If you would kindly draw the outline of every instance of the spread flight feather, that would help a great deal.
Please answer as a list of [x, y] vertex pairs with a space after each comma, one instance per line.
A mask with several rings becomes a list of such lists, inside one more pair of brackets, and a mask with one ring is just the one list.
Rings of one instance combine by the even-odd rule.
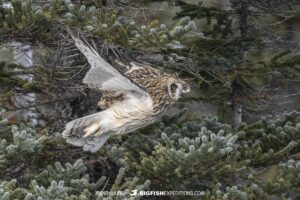
[[83, 83], [86, 84], [92, 88], [102, 90], [100, 91], [105, 91], [130, 92], [144, 96], [148, 96], [148, 94], [138, 86], [129, 79], [123, 75], [114, 68], [99, 55], [91, 46], [86, 43], [86, 46], [83, 41], [76, 37], [71, 33], [71, 35], [74, 41], [76, 46], [86, 58], [91, 67], [83, 79]]

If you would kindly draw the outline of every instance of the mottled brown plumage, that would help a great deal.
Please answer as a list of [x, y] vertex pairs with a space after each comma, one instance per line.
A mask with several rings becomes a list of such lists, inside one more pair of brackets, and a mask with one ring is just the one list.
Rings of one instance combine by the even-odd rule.
[[[153, 107], [156, 113], [161, 115], [164, 114], [159, 112], [164, 111], [171, 105], [176, 102], [168, 95], [167, 81], [170, 78], [178, 79], [175, 75], [169, 74], [164, 73], [159, 70], [144, 64], [142, 64], [135, 62], [131, 62], [131, 66], [126, 66], [127, 69], [130, 69], [124, 74], [134, 82], [144, 89], [150, 95], [153, 100]], [[103, 92], [101, 99], [98, 103], [98, 106], [102, 109], [106, 109], [112, 106], [113, 103], [116, 102], [123, 101], [124, 99], [123, 95], [116, 92]]]
[[67, 138], [67, 142], [77, 146], [82, 146], [84, 150], [94, 152], [100, 149], [101, 147], [110, 136], [116, 134], [126, 134], [157, 121], [167, 110], [174, 103], [180, 98], [182, 94], [188, 93], [190, 89], [189, 85], [184, 81], [179, 79], [176, 75], [168, 74], [147, 65], [134, 62], [130, 62], [130, 66], [126, 66], [127, 70], [123, 75], [108, 63], [91, 47], [72, 35], [76, 45], [81, 52], [85, 55], [91, 67], [84, 78], [83, 83], [87, 84], [90, 88], [100, 91], [102, 94], [101, 100], [98, 102], [98, 106], [105, 110], [100, 112], [74, 120], [68, 123], [63, 133], [63, 137]]
[[118, 94], [117, 92], [113, 92], [105, 91], [106, 92], [102, 92], [102, 95], [100, 100], [97, 105], [98, 105], [98, 107], [102, 109], [103, 110], [104, 110], [110, 107], [116, 102], [120, 102], [124, 100], [124, 98], [123, 94]]

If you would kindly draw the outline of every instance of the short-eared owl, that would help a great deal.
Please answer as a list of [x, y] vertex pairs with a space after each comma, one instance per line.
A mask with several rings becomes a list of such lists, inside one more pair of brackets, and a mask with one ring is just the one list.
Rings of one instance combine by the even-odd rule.
[[122, 74], [107, 62], [90, 46], [76, 37], [71, 32], [71, 35], [77, 47], [87, 59], [91, 67], [83, 79], [83, 83], [88, 85], [88, 87], [100, 91], [103, 95], [97, 105], [105, 110], [100, 112], [77, 119], [72, 121], [67, 124], [63, 133], [63, 137], [65, 137], [67, 142], [76, 146], [82, 146], [85, 151], [95, 152], [99, 150], [109, 137], [114, 134], [125, 134], [150, 124], [156, 121], [166, 112], [168, 108], [178, 100], [182, 94], [188, 93], [190, 90], [189, 84], [177, 77], [176, 75], [164, 73], [159, 70], [143, 64], [132, 62], [126, 73]]

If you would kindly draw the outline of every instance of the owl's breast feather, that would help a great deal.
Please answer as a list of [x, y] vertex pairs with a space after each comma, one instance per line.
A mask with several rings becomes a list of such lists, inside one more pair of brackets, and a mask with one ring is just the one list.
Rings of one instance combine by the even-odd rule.
[[104, 111], [106, 115], [106, 119], [104, 120], [105, 124], [101, 125], [108, 129], [106, 130], [115, 134], [125, 134], [148, 125], [155, 121], [153, 109], [152, 100], [150, 97], [144, 97], [138, 98], [135, 96], [128, 96], [124, 101], [115, 103], [112, 107], [109, 108]]

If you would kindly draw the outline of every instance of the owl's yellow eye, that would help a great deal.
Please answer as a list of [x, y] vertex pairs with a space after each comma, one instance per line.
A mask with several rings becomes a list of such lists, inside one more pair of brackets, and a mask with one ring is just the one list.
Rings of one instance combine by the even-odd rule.
[[171, 86], [171, 90], [173, 90], [173, 91], [177, 89], [178, 85], [177, 87], [177, 84], [172, 84]]

